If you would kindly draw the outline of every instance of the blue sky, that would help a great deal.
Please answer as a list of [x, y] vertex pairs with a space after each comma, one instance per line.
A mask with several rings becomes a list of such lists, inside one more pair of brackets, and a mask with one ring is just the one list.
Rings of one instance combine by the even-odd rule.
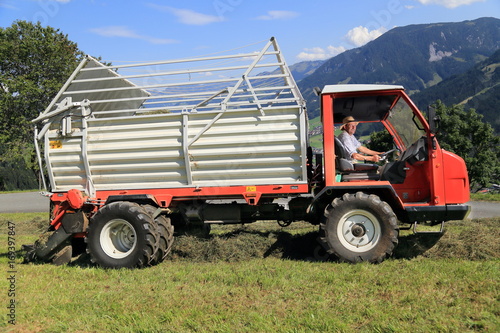
[[140, 1], [118, 0], [0, 0], [0, 27], [8, 27], [16, 20], [39, 21], [43, 24], [59, 29], [78, 45], [83, 52], [113, 62], [173, 59], [205, 55], [242, 46], [276, 37], [288, 63], [292, 64], [300, 61], [324, 59], [334, 56], [345, 50], [363, 45], [393, 27], [414, 24], [444, 22], [456, 22], [484, 17], [500, 17], [500, 0], [300, 0], [205, 0], [165, 1], [153, 0]]

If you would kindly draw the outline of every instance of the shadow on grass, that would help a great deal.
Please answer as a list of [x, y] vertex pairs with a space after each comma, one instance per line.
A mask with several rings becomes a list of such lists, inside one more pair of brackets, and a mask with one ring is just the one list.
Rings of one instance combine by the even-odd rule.
[[[237, 230], [221, 235], [211, 235], [208, 239], [201, 240], [187, 236], [176, 239], [171, 256], [175, 260], [189, 260], [209, 262], [216, 261], [237, 261], [255, 258], [275, 257], [282, 259], [309, 261], [325, 261], [331, 259], [318, 241], [319, 232], [310, 232], [302, 234], [292, 234], [284, 230], [277, 232], [266, 232], [250, 230]], [[394, 251], [393, 256], [398, 259], [409, 259], [417, 257], [423, 254], [435, 245], [443, 235], [409, 235], [400, 237], [398, 245]]]
[[[282, 259], [305, 261], [325, 261], [331, 259], [318, 241], [319, 232], [311, 232], [303, 234], [294, 235], [286, 231], [274, 232], [268, 232], [241, 230], [237, 230], [221, 235], [211, 235], [205, 239], [194, 236], [179, 236], [175, 239], [172, 251], [166, 260], [181, 261], [210, 262], [218, 262], [222, 261], [231, 262], [243, 261], [255, 258], [263, 258], [272, 257]], [[430, 236], [409, 235], [400, 238], [399, 244], [394, 253], [394, 257], [398, 259], [410, 259], [421, 255], [436, 244], [440, 237]], [[90, 256], [84, 252], [79, 252], [68, 265], [83, 268], [98, 266], [90, 261]], [[24, 251], [20, 250], [15, 253], [18, 259], [24, 257]], [[9, 253], [0, 253], [0, 259], [7, 258]], [[29, 264], [46, 264], [46, 262], [36, 261]]]
[[[318, 241], [319, 234], [318, 230], [312, 231], [310, 226], [302, 229], [291, 226], [287, 229], [279, 228], [258, 230], [245, 226], [234, 226], [230, 228], [216, 231], [204, 238], [185, 234], [176, 236], [171, 252], [167, 257], [166, 261], [217, 262], [235, 262], [248, 260], [254, 258], [274, 258], [305, 261], [327, 261], [328, 256]], [[393, 259], [411, 259], [422, 256], [435, 259], [444, 258], [451, 258], [469, 260], [485, 260], [499, 258], [500, 248], [498, 223], [500, 219], [465, 222], [458, 222], [450, 224], [450, 230], [442, 234], [404, 234], [399, 237], [399, 243], [393, 252]], [[95, 267], [84, 250], [80, 249], [83, 254], [73, 260], [70, 265], [81, 267]], [[7, 260], [8, 253], [0, 253], [0, 259]], [[18, 253], [18, 257], [23, 255]]]
[[393, 253], [393, 257], [397, 259], [411, 259], [422, 255], [435, 246], [440, 240], [444, 234], [409, 234], [411, 235], [401, 236], [400, 235], [398, 244]]

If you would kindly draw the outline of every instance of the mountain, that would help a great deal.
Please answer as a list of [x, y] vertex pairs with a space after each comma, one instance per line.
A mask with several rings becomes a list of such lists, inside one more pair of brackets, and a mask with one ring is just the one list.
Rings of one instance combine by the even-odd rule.
[[428, 105], [439, 99], [446, 105], [463, 104], [465, 109], [474, 108], [476, 111], [484, 116], [483, 120], [491, 124], [497, 133], [500, 133], [500, 114], [499, 110], [500, 100], [500, 48], [492, 56], [477, 64], [467, 71], [444, 80], [436, 85], [428, 88], [411, 96], [413, 100], [419, 108], [424, 109]]
[[464, 72], [479, 62], [484, 60], [493, 54], [500, 46], [500, 20], [495, 18], [481, 18], [476, 20], [453, 23], [442, 23], [411, 25], [392, 29], [364, 46], [346, 51], [341, 54], [326, 61], [312, 74], [301, 80], [298, 84], [301, 91], [307, 101], [309, 117], [313, 118], [319, 115], [319, 105], [317, 97], [313, 92], [314, 86], [322, 87], [327, 84], [350, 83], [367, 83], [398, 84], [403, 85], [410, 94], [419, 92], [438, 83], [447, 78]]
[[289, 66], [290, 70], [291, 71], [294, 78], [297, 82], [310, 75], [313, 74], [316, 69], [322, 65], [325, 61], [326, 60], [317, 60], [315, 61], [303, 61]]
[[[304, 61], [297, 63], [288, 66], [290, 70], [295, 81], [297, 82], [310, 75], [314, 73], [315, 70], [323, 64], [326, 60], [318, 60], [314, 61]], [[280, 74], [280, 69], [278, 68], [272, 71], [267, 71], [259, 73], [258, 75], [265, 75]]]

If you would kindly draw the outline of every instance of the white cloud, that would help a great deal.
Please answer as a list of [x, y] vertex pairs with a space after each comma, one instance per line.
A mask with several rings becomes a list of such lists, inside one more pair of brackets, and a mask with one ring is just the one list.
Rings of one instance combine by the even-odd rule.
[[366, 27], [358, 26], [358, 27], [351, 29], [344, 37], [348, 42], [358, 47], [363, 45], [377, 38], [387, 31], [386, 27], [381, 27], [378, 29], [369, 31]]
[[[351, 29], [344, 37], [345, 40], [354, 46], [359, 47], [377, 38], [387, 31], [386, 27], [381, 27], [378, 29], [369, 31], [367, 27], [359, 26], [358, 27]], [[329, 46], [325, 49], [320, 47], [316, 47], [307, 49], [297, 55], [297, 58], [302, 61], [321, 60], [327, 59], [335, 56], [347, 50], [342, 46], [335, 47], [333, 46]]]
[[347, 50], [342, 46], [337, 47], [329, 46], [325, 49], [321, 48], [322, 47], [307, 48], [302, 52], [296, 57], [301, 61], [324, 60], [335, 56]]
[[433, 4], [443, 6], [450, 9], [458, 7], [464, 5], [469, 5], [476, 2], [483, 2], [486, 0], [416, 0], [419, 2], [424, 5], [428, 5]]
[[181, 9], [168, 6], [162, 6], [154, 4], [149, 4], [150, 7], [153, 8], [170, 13], [177, 17], [178, 21], [184, 24], [191, 25], [205, 25], [217, 22], [223, 21], [223, 18], [219, 16], [203, 14], [189, 9]]
[[278, 10], [267, 11], [267, 15], [262, 15], [257, 17], [256, 19], [259, 20], [274, 20], [291, 19], [296, 17], [300, 14], [292, 11]]
[[174, 43], [177, 41], [170, 39], [166, 39], [151, 37], [152, 36], [141, 35], [130, 29], [124, 26], [109, 26], [105, 27], [97, 28], [90, 29], [90, 31], [101, 36], [108, 37], [117, 37], [138, 39], [146, 41], [153, 44], [165, 44]]
[[8, 3], [2, 2], [4, 3], [0, 2], [0, 8], [11, 9], [18, 10], [19, 8], [14, 6], [14, 5]]

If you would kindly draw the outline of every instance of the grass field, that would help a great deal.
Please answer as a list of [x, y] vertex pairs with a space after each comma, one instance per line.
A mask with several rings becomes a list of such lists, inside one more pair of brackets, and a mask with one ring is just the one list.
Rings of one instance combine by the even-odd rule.
[[488, 201], [499, 202], [500, 204], [500, 193], [471, 193], [471, 200], [478, 201]]
[[[9, 273], [8, 232], [14, 231], [15, 248], [34, 241], [45, 225], [46, 214], [1, 214], [0, 219], [0, 264], [2, 268], [0, 330], [8, 332], [496, 332], [500, 331], [500, 247], [498, 226], [500, 218], [450, 222], [444, 235], [440, 238], [429, 236], [424, 238], [405, 233], [393, 257], [379, 265], [361, 264], [355, 265], [323, 261], [314, 243], [318, 229], [305, 223], [296, 223], [285, 229], [274, 224], [258, 223], [246, 226], [229, 226], [213, 228], [210, 238], [201, 239], [190, 236], [177, 237], [170, 259], [156, 266], [139, 270], [108, 270], [92, 266], [84, 256], [69, 265], [56, 267], [48, 264], [21, 264], [21, 253], [17, 250], [13, 273]], [[9, 323], [10, 301], [15, 300], [15, 326]], [[12, 274], [16, 278], [13, 284], [8, 279]], [[8, 296], [9, 289], [14, 290], [15, 295]]]

